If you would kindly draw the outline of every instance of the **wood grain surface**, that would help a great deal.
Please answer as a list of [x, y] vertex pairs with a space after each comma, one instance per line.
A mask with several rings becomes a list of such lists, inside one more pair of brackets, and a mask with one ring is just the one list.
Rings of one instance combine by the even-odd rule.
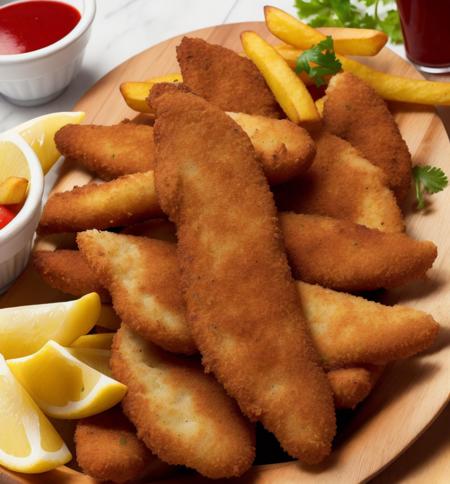
[[[339, 433], [332, 456], [321, 467], [309, 468], [297, 462], [255, 467], [242, 478], [225, 481], [229, 483], [254, 483], [263, 484], [286, 483], [355, 483], [368, 480], [399, 456], [435, 419], [448, 402], [450, 383], [450, 257], [450, 189], [434, 196], [431, 205], [425, 213], [414, 213], [412, 196], [405, 204], [404, 209], [407, 222], [407, 232], [415, 238], [432, 240], [438, 245], [439, 255], [427, 279], [389, 293], [386, 302], [406, 304], [430, 312], [443, 327], [434, 348], [419, 357], [397, 363], [390, 368], [372, 394], [355, 412], [349, 424]], [[182, 37], [176, 37], [155, 46], [130, 59], [112, 71], [91, 88], [73, 108], [87, 112], [85, 123], [114, 124], [125, 118], [133, 118], [136, 114], [128, 108], [119, 93], [120, 82], [146, 79], [159, 75], [178, 71], [174, 49]], [[433, 108], [407, 104], [391, 104], [392, 111], [412, 154], [414, 163], [425, 163], [440, 166], [449, 173], [450, 145], [445, 129]], [[189, 34], [240, 51], [239, 33], [243, 30], [255, 30], [264, 37], [275, 42], [262, 23], [255, 22], [219, 26], [200, 30]], [[0, 474], [0, 482], [42, 483], [86, 483], [94, 481], [67, 468], [62, 468], [40, 476], [20, 476], [14, 473]], [[413, 67], [385, 48], [377, 57], [359, 60], [377, 69], [406, 77], [421, 78]], [[54, 190], [59, 192], [91, 181], [91, 175], [82, 170], [67, 166], [63, 168]], [[197, 477], [185, 479], [177, 478], [169, 482], [211, 482]], [[53, 248], [54, 241], [40, 240], [40, 247]], [[29, 290], [23, 288], [24, 303]], [[20, 292], [20, 284], [15, 293]]]

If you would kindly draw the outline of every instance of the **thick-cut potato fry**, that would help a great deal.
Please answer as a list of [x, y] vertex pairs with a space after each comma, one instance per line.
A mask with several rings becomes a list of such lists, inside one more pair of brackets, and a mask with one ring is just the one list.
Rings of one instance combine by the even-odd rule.
[[[342, 65], [343, 71], [350, 72], [366, 82], [385, 100], [431, 105], [450, 105], [450, 82], [444, 82], [413, 79], [397, 76], [376, 70], [357, 61], [338, 54], [337, 57], [340, 61]], [[286, 61], [294, 69], [298, 57], [303, 51], [287, 45], [281, 45], [275, 47], [277, 51]]]
[[177, 83], [182, 82], [182, 75], [179, 73], [173, 73], [158, 77], [152, 78], [142, 82], [125, 82], [120, 85], [120, 91], [125, 101], [129, 107], [139, 112], [146, 113], [151, 113], [153, 112], [146, 100], [149, 95], [151, 89], [156, 83], [169, 82]]
[[328, 371], [327, 376], [333, 391], [336, 408], [348, 408], [353, 409], [363, 400], [369, 395], [379, 378], [384, 368], [383, 366], [378, 366], [372, 365], [365, 368], [345, 368]]
[[335, 51], [341, 54], [365, 56], [374, 56], [381, 50], [388, 40], [388, 36], [383, 32], [375, 30], [366, 29], [334, 28], [325, 28], [319, 31], [311, 27], [303, 22], [280, 9], [270, 6], [264, 7], [265, 18], [267, 27], [272, 34], [288, 44], [300, 49], [305, 50], [322, 41], [329, 35], [333, 37]]
[[326, 96], [323, 96], [315, 101], [316, 107], [321, 117], [323, 117], [324, 105], [326, 100]]
[[70, 191], [53, 194], [48, 200], [43, 212], [38, 230], [42, 233], [76, 232], [93, 228], [101, 229], [126, 225], [139, 222], [161, 214], [154, 186], [154, 175], [152, 170], [148, 172], [126, 175], [109, 182], [99, 184], [93, 183], [80, 187], [76, 187]]
[[320, 116], [312, 98], [304, 83], [301, 80], [292, 70], [274, 48], [254, 32], [247, 31], [241, 33], [241, 40], [244, 50], [247, 55], [255, 64], [262, 74], [273, 93], [276, 99], [290, 120], [296, 123], [310, 123], [315, 124], [320, 120]]
[[16, 177], [7, 177], [4, 181], [0, 183], [0, 204], [5, 205], [20, 204], [24, 202], [26, 195], [28, 187], [28, 181], [26, 178]]

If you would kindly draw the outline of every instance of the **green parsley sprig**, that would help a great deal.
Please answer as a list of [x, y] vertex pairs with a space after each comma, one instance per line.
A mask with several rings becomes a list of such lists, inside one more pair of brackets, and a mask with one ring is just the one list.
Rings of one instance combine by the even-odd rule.
[[311, 48], [303, 52], [297, 59], [295, 70], [298, 73], [305, 71], [314, 81], [317, 87], [319, 87], [326, 84], [325, 76], [333, 75], [341, 71], [342, 67], [341, 63], [336, 57], [334, 50], [333, 40], [331, 36], [327, 36], [324, 40], [320, 42]]
[[[295, 0], [295, 4], [300, 18], [308, 23], [313, 27], [329, 26], [362, 28], [382, 30], [388, 35], [393, 43], [399, 43], [403, 42], [398, 14], [395, 5], [395, 0], [361, 0], [357, 1], [347, 0]], [[390, 9], [386, 11], [384, 15], [379, 15], [379, 4], [387, 6]], [[368, 8], [373, 14], [368, 13]]]
[[415, 185], [415, 189], [417, 202], [417, 208], [421, 211], [425, 206], [425, 194], [433, 194], [441, 191], [448, 186], [448, 179], [445, 173], [440, 168], [427, 165], [415, 165], [412, 170], [412, 174]]

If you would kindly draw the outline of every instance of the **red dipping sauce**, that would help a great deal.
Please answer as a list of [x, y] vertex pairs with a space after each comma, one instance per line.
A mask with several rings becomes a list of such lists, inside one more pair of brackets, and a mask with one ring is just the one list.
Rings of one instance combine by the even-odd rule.
[[450, 0], [397, 0], [407, 55], [414, 63], [425, 66], [436, 67], [450, 66]]
[[0, 9], [0, 55], [17, 54], [34, 51], [53, 44], [68, 34], [77, 25], [81, 17], [80, 12], [72, 6], [58, 1], [33, 0], [5, 6]]

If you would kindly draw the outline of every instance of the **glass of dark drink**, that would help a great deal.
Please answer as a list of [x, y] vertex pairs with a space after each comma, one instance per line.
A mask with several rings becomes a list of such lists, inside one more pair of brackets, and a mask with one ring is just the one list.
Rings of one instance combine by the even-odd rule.
[[423, 72], [435, 74], [450, 72], [450, 0], [397, 0], [398, 9], [400, 17], [407, 57]]

